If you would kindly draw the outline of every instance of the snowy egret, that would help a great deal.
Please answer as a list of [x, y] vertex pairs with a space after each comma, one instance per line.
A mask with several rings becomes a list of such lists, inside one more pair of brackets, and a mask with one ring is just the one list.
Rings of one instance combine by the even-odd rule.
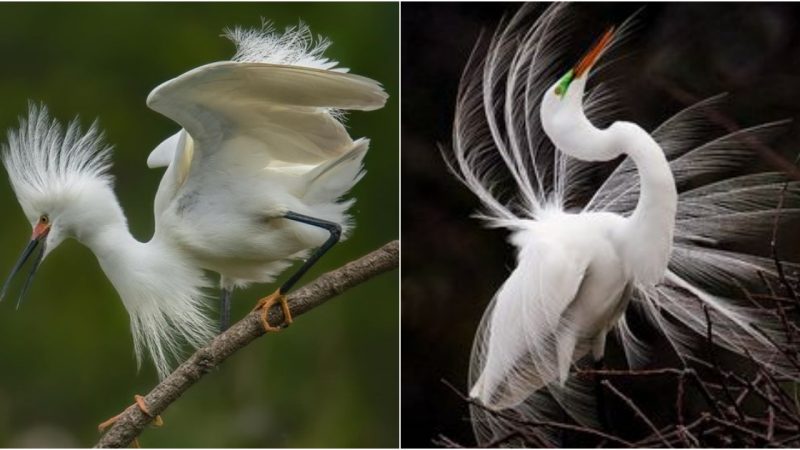
[[148, 242], [138, 242], [129, 232], [126, 219], [114, 193], [110, 167], [111, 151], [95, 123], [83, 134], [76, 119], [65, 128], [51, 118], [44, 106], [31, 105], [27, 118], [20, 119], [20, 129], [10, 131], [2, 159], [20, 206], [34, 227], [32, 236], [2, 289], [2, 295], [28, 258], [39, 248], [19, 299], [24, 295], [41, 261], [66, 238], [74, 238], [91, 249], [129, 311], [137, 362], [146, 351], [152, 359], [160, 377], [166, 376], [183, 343], [199, 346], [214, 335], [214, 327], [205, 310], [203, 289], [209, 286], [203, 270], [220, 273], [223, 292], [222, 322], [227, 323], [230, 289], [253, 282], [269, 282], [312, 249], [316, 249], [276, 292], [258, 302], [265, 330], [275, 331], [266, 321], [268, 307], [280, 302], [288, 324], [292, 320], [283, 295], [351, 227], [347, 211], [354, 201], [341, 199], [362, 176], [362, 161], [368, 149], [368, 139], [352, 140], [341, 122], [341, 110], [378, 110], [388, 98], [378, 82], [350, 73], [322, 55], [330, 41], [313, 38], [307, 26], [301, 24], [278, 34], [266, 24], [260, 29], [234, 29], [226, 32], [238, 50], [232, 60], [203, 65], [154, 88], [146, 103], [184, 128], [156, 148], [147, 160], [150, 167], [167, 166], [154, 201], [155, 233]]
[[[486, 210], [478, 216], [490, 226], [509, 229], [518, 262], [487, 308], [475, 337], [470, 370], [470, 396], [489, 409], [517, 413], [498, 416], [473, 406], [473, 426], [481, 445], [510, 434], [516, 423], [506, 418], [553, 419], [565, 413], [581, 424], [598, 426], [596, 396], [588, 381], [570, 375], [570, 368], [586, 357], [602, 362], [608, 332], [616, 329], [630, 366], [640, 366], [651, 354], [647, 344], [631, 331], [624, 312], [636, 308], [665, 336], [680, 358], [697, 349], [707, 330], [703, 311], [706, 307], [714, 317], [713, 341], [734, 353], [752, 355], [755, 361], [787, 374], [794, 372], [770, 341], [786, 343], [786, 336], [775, 330], [763, 312], [725, 295], [758, 281], [758, 272], [775, 276], [775, 267], [769, 258], [721, 249], [722, 245], [766, 236], [772, 225], [785, 176], [777, 173], [759, 173], [725, 179], [726, 170], [743, 165], [753, 156], [747, 139], [763, 140], [775, 135], [783, 123], [769, 123], [725, 135], [708, 142], [699, 142], [700, 132], [711, 125], [702, 112], [720, 102], [720, 95], [683, 110], [650, 133], [634, 123], [618, 121], [599, 129], [592, 123], [609, 122], [610, 91], [602, 84], [586, 92], [590, 72], [602, 55], [619, 42], [630, 26], [628, 21], [615, 32], [609, 29], [574, 67], [564, 74], [565, 43], [575, 32], [565, 4], [553, 4], [528, 26], [533, 7], [526, 5], [493, 35], [484, 60], [473, 54], [461, 81], [454, 124], [452, 158], [447, 158], [452, 172], [479, 198]], [[599, 162], [615, 160], [624, 157], [596, 191], [586, 181]], [[796, 182], [790, 182], [789, 206], [782, 211], [783, 218], [798, 217]], [[513, 196], [500, 188], [509, 180], [516, 186]]]

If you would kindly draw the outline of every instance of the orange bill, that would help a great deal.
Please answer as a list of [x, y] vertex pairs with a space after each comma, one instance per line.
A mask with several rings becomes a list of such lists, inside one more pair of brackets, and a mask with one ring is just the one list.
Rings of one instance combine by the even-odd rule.
[[574, 74], [575, 78], [582, 77], [593, 65], [612, 40], [614, 35], [615, 28], [613, 26], [608, 28], [600, 39], [583, 57], [575, 67], [574, 70]]
[[31, 238], [33, 240], [40, 240], [44, 238], [49, 233], [50, 229], [50, 223], [44, 223], [40, 221], [34, 227]]

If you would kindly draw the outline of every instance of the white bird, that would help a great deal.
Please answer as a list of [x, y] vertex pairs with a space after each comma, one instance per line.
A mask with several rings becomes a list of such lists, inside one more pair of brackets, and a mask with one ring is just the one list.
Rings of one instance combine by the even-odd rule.
[[[768, 237], [785, 177], [775, 172], [725, 178], [727, 171], [747, 163], [753, 156], [747, 139], [767, 140], [779, 130], [781, 123], [770, 123], [724, 135], [707, 143], [699, 140], [699, 131], [710, 126], [702, 112], [720, 101], [718, 96], [683, 110], [650, 133], [633, 122], [617, 121], [602, 129], [592, 123], [608, 122], [611, 102], [608, 90], [601, 84], [586, 94], [588, 76], [595, 63], [624, 34], [627, 23], [616, 33], [611, 30], [565, 75], [562, 62], [572, 25], [566, 4], [553, 4], [528, 26], [534, 8], [525, 6], [493, 35], [484, 61], [473, 55], [461, 81], [453, 133], [453, 158], [447, 158], [452, 172], [479, 198], [486, 210], [478, 216], [491, 227], [507, 228], [517, 253], [516, 265], [487, 308], [475, 337], [470, 367], [470, 396], [487, 408], [512, 414], [491, 414], [484, 408], [472, 407], [473, 426], [480, 445], [509, 435], [517, 424], [507, 417], [535, 420], [558, 419], [565, 413], [581, 424], [598, 427], [596, 391], [569, 370], [586, 356], [601, 364], [609, 331], [616, 330], [631, 366], [642, 366], [651, 356], [647, 343], [632, 333], [624, 313], [634, 308], [661, 332], [681, 358], [697, 349], [706, 332], [705, 307], [714, 319], [714, 342], [740, 355], [750, 354], [760, 363], [793, 376], [798, 375], [771, 342], [787, 342], [763, 311], [726, 296], [758, 281], [758, 271], [774, 276], [777, 271], [769, 258], [721, 249], [726, 244]], [[598, 162], [613, 160], [625, 156], [597, 190], [590, 189], [590, 177]], [[797, 217], [797, 182], [791, 182], [783, 218]], [[512, 181], [515, 193], [501, 189]]]
[[110, 167], [111, 152], [95, 124], [82, 135], [77, 119], [64, 128], [41, 106], [31, 105], [27, 119], [21, 119], [19, 129], [10, 131], [2, 159], [19, 202], [34, 231], [30, 241], [8, 279], [2, 293], [38, 245], [39, 249], [20, 299], [41, 261], [66, 238], [74, 238], [91, 249], [129, 312], [138, 362], [145, 351], [152, 359], [160, 377], [165, 377], [185, 342], [199, 347], [216, 332], [205, 305], [204, 289], [209, 286], [204, 270], [219, 273], [224, 291], [222, 319], [226, 324], [229, 293], [234, 286], [270, 282], [310, 249], [317, 249], [277, 292], [259, 302], [267, 331], [274, 330], [266, 321], [267, 310], [275, 301], [283, 304], [287, 323], [291, 320], [283, 295], [326, 250], [352, 228], [347, 211], [354, 201], [341, 199], [362, 176], [362, 161], [370, 143], [365, 139], [352, 140], [340, 120], [342, 110], [373, 110], [384, 106], [387, 96], [377, 81], [351, 74], [323, 56], [330, 41], [313, 39], [308, 28], [302, 24], [279, 34], [266, 25], [260, 29], [227, 31], [238, 49], [232, 60], [200, 66], [153, 89], [147, 100], [148, 105], [184, 127], [156, 148], [147, 160], [150, 167], [167, 166], [154, 201], [155, 233], [148, 242], [138, 242], [129, 232], [126, 219], [114, 193]]

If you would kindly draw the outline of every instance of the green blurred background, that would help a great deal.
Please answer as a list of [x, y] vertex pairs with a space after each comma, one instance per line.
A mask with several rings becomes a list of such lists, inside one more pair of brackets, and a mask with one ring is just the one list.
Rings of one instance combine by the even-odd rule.
[[[369, 173], [351, 193], [358, 199], [353, 211], [358, 226], [349, 240], [333, 249], [303, 281], [307, 281], [398, 237], [398, 5], [393, 3], [197, 4], [0, 4], [0, 100], [0, 129], [14, 127], [30, 99], [46, 103], [56, 117], [64, 121], [79, 113], [85, 126], [97, 117], [115, 149], [113, 170], [117, 193], [129, 219], [132, 234], [147, 241], [153, 232], [152, 201], [163, 171], [148, 169], [144, 163], [151, 149], [179, 127], [146, 107], [144, 98], [156, 85], [199, 65], [231, 57], [234, 45], [219, 35], [227, 25], [259, 26], [263, 16], [282, 29], [303, 19], [314, 32], [328, 37], [335, 43], [326, 54], [357, 73], [381, 81], [391, 97], [384, 109], [375, 112], [350, 114], [347, 124], [352, 137], [370, 136], [373, 145], [365, 163]], [[298, 320], [292, 328], [252, 343], [195, 386], [166, 411], [164, 428], [146, 430], [139, 440], [146, 447], [324, 446], [395, 447], [398, 441], [398, 277], [396, 272], [374, 279]], [[0, 303], [0, 446], [92, 446], [98, 437], [95, 425], [131, 404], [134, 393], [147, 393], [158, 380], [149, 361], [137, 373], [126, 311], [89, 250], [74, 241], [67, 241], [46, 259], [23, 306], [15, 312], [13, 299]], [[0, 271], [4, 277], [31, 233], [7, 182], [0, 182]], [[235, 294], [233, 316], [238, 319], [275, 286], [258, 286]]]

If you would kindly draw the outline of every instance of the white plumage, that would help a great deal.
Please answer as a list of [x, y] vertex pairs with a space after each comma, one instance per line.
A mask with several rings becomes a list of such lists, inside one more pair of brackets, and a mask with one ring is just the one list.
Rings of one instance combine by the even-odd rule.
[[382, 107], [388, 98], [378, 82], [348, 73], [322, 55], [329, 44], [325, 39], [314, 40], [305, 24], [278, 34], [267, 25], [257, 30], [235, 29], [226, 33], [238, 47], [233, 60], [201, 66], [155, 88], [147, 99], [149, 107], [176, 121], [184, 128], [154, 149], [147, 161], [149, 167], [167, 167], [154, 201], [155, 233], [149, 242], [138, 242], [130, 235], [125, 217], [115, 197], [109, 173], [110, 151], [94, 125], [83, 135], [75, 121], [63, 130], [42, 106], [33, 105], [18, 131], [11, 131], [3, 153], [3, 162], [21, 206], [35, 229], [30, 251], [41, 240], [43, 251], [36, 263], [68, 236], [90, 247], [130, 313], [137, 359], [147, 352], [163, 378], [185, 342], [198, 347], [214, 334], [203, 291], [209, 284], [202, 270], [220, 273], [224, 288], [274, 280], [291, 262], [326, 241], [327, 231], [282, 217], [289, 211], [332, 222], [347, 230], [351, 223], [347, 211], [354, 200], [340, 200], [362, 176], [362, 161], [370, 144], [366, 138], [353, 141], [340, 121], [337, 110], [373, 110]]
[[[758, 362], [790, 375], [793, 370], [755, 324], [779, 344], [787, 339], [758, 309], [725, 295], [758, 282], [758, 272], [775, 276], [775, 267], [768, 258], [722, 249], [727, 244], [768, 237], [785, 177], [776, 173], [746, 175], [725, 180], [726, 172], [751, 160], [753, 153], [746, 139], [764, 140], [779, 131], [781, 123], [765, 124], [703, 142], [701, 130], [713, 128], [702, 112], [720, 102], [719, 96], [687, 108], [648, 133], [635, 123], [615, 122], [603, 130], [594, 124], [608, 124], [613, 107], [608, 88], [599, 84], [584, 95], [589, 70], [572, 72], [559, 79], [566, 70], [565, 43], [574, 30], [567, 4], [553, 4], [531, 23], [534, 7], [526, 5], [493, 35], [483, 60], [474, 53], [461, 81], [454, 125], [451, 170], [482, 202], [484, 209], [479, 215], [489, 226], [507, 228], [517, 252], [517, 264], [488, 307], [475, 336], [470, 372], [470, 395], [487, 407], [511, 414], [494, 415], [473, 407], [473, 424], [480, 445], [508, 435], [516, 424], [504, 417], [519, 417], [534, 420], [557, 419], [565, 413], [581, 424], [597, 426], [593, 388], [568, 371], [584, 357], [603, 358], [607, 333], [615, 328], [631, 365], [637, 367], [651, 359], [647, 344], [632, 333], [625, 319], [625, 309], [636, 309], [662, 332], [681, 358], [697, 349], [707, 330], [703, 308], [707, 306], [714, 321], [714, 342], [738, 354], [750, 353]], [[612, 160], [626, 154], [598, 189], [586, 182], [600, 162]], [[797, 182], [790, 182], [784, 218], [798, 217]], [[608, 45], [595, 48], [601, 52], [619, 42], [629, 28], [626, 22]]]

